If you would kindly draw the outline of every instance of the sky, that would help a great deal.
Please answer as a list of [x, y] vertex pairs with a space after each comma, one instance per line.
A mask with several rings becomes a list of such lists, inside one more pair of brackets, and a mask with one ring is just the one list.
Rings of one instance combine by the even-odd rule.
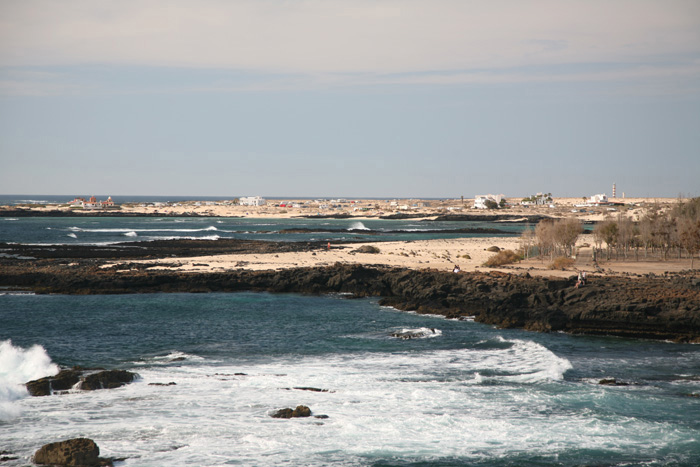
[[626, 197], [700, 196], [700, 1], [688, 0], [123, 0], [0, 0], [0, 194], [216, 196], [466, 198], [491, 192], [520, 197], [540, 192], [575, 197], [611, 192], [613, 182]]

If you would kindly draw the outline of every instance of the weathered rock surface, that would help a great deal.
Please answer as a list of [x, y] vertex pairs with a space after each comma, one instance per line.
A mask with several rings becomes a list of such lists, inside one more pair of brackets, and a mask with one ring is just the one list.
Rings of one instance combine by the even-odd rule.
[[80, 376], [83, 374], [81, 369], [62, 369], [56, 376], [46, 377], [26, 383], [26, 386], [31, 396], [41, 396], [50, 395], [54, 391], [64, 391], [70, 389], [80, 381]]
[[96, 372], [92, 372], [78, 367], [61, 370], [57, 375], [27, 382], [26, 386], [31, 396], [45, 396], [57, 391], [65, 391], [70, 389], [80, 382], [79, 389], [86, 390], [108, 389], [117, 388], [133, 381], [137, 376], [137, 374], [123, 370], [104, 370]]
[[136, 378], [137, 374], [124, 370], [106, 370], [87, 375], [83, 380], [79, 389], [88, 390], [111, 389], [119, 387], [131, 382]]
[[48, 444], [41, 447], [35, 454], [33, 459], [34, 463], [42, 465], [79, 466], [93, 467], [94, 466], [112, 466], [111, 460], [105, 459], [99, 457], [99, 448], [92, 439], [84, 438], [77, 438], [64, 441]]
[[303, 405], [299, 405], [294, 409], [289, 408], [281, 409], [271, 414], [271, 418], [281, 418], [285, 419], [307, 417], [311, 417], [311, 411], [309, 407]]

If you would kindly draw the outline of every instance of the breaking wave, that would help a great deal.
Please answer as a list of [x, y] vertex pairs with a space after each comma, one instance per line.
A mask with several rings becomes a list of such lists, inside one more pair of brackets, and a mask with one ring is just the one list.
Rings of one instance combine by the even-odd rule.
[[358, 221], [351, 224], [348, 230], [370, 230], [370, 229], [366, 227], [363, 223]]
[[67, 229], [76, 232], [106, 233], [125, 233], [123, 234], [134, 232], [134, 233], [141, 232], [179, 232], [190, 233], [194, 232], [217, 231], [217, 227], [211, 226], [199, 229], [169, 229], [165, 228], [155, 229], [143, 229], [121, 228], [100, 228], [92, 229], [73, 226]]
[[14, 401], [24, 397], [28, 394], [24, 383], [36, 379], [57, 374], [59, 370], [58, 366], [52, 362], [50, 357], [42, 346], [36, 345], [26, 349], [12, 345], [11, 339], [0, 342], [0, 420], [6, 421], [19, 416], [19, 408], [15, 406]]

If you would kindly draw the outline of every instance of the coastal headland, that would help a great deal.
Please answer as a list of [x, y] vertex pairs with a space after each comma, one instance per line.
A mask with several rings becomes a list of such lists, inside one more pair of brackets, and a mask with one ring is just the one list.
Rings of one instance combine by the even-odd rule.
[[[401, 310], [442, 315], [449, 318], [466, 319], [502, 327], [516, 327], [534, 331], [618, 336], [700, 343], [700, 279], [690, 267], [690, 260], [658, 261], [593, 261], [590, 254], [592, 234], [582, 234], [577, 241], [578, 256], [572, 266], [553, 270], [539, 257], [491, 269], [482, 265], [496, 250], [518, 250], [520, 238], [508, 236], [401, 241], [283, 242], [232, 239], [132, 242], [109, 246], [0, 244], [0, 286], [5, 290], [32, 291], [36, 293], [95, 294], [171, 292], [213, 292], [258, 291], [317, 294], [339, 293], [349, 297], [380, 297], [381, 303]], [[574, 212], [570, 208], [559, 208], [559, 216], [549, 207], [535, 209], [504, 210], [496, 213], [500, 222], [536, 221], [549, 217], [563, 217], [570, 213], [589, 223], [606, 216], [608, 211]], [[473, 210], [461, 213], [427, 212], [420, 216], [490, 216]], [[577, 287], [577, 273], [585, 270], [589, 276], [585, 286]], [[636, 216], [637, 205], [626, 207], [625, 215]], [[130, 215], [164, 215], [143, 210]], [[451, 272], [455, 264], [460, 266], [461, 273]], [[36, 213], [52, 210], [46, 207]]]

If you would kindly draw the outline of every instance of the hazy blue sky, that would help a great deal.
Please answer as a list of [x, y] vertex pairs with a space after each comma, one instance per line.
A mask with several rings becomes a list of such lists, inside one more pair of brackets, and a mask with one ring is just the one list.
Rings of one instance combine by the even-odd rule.
[[467, 197], [490, 192], [519, 197], [541, 191], [560, 197], [610, 193], [613, 181], [628, 196], [700, 196], [700, 0], [643, 0], [239, 0], [119, 0], [0, 0], [0, 194], [101, 194], [222, 196]]

